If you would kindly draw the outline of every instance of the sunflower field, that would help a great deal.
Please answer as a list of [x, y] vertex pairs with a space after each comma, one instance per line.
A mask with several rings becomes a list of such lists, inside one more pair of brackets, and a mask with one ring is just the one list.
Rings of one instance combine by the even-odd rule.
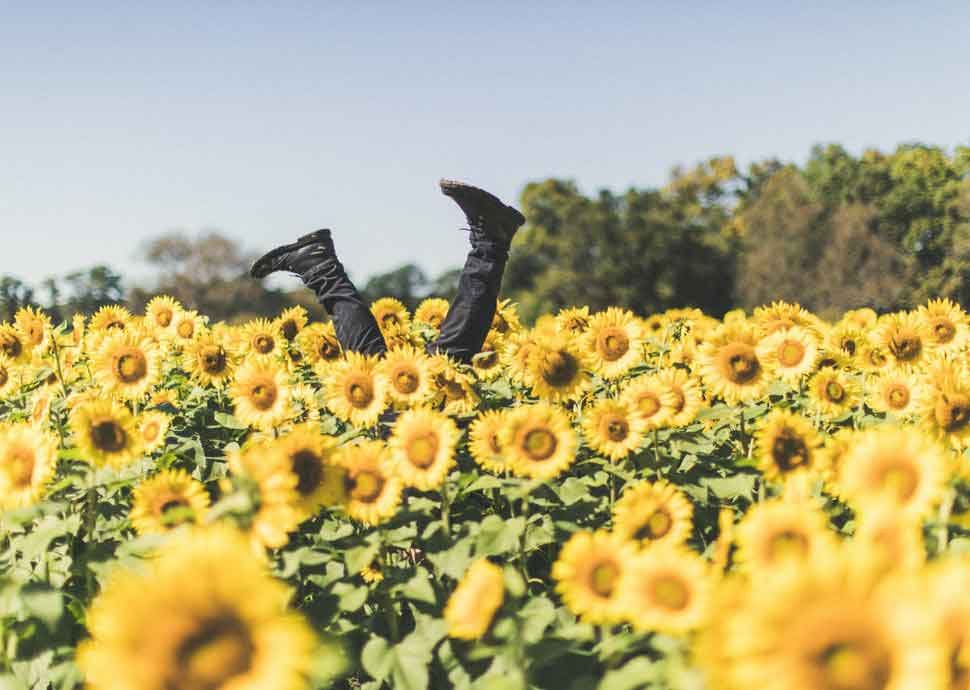
[[524, 327], [513, 304], [501, 302], [482, 352], [468, 366], [427, 352], [449, 304], [429, 298], [412, 314], [392, 298], [371, 305], [390, 350], [379, 359], [341, 350], [331, 323], [310, 323], [299, 308], [239, 326], [212, 322], [167, 297], [158, 297], [138, 316], [113, 305], [56, 327], [44, 313], [24, 308], [0, 332], [0, 689], [194, 690], [435, 689], [927, 690], [970, 687], [970, 319], [957, 304], [936, 299], [910, 312], [850, 311], [831, 324], [793, 304], [779, 302], [718, 320], [688, 308], [642, 318], [620, 309], [569, 308]]

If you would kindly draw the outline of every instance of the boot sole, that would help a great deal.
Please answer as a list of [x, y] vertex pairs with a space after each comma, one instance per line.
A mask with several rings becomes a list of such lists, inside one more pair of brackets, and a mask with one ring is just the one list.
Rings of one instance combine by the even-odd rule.
[[499, 198], [487, 191], [478, 187], [457, 180], [442, 178], [439, 182], [439, 187], [444, 195], [454, 198], [455, 193], [468, 192], [478, 193], [488, 198], [512, 220], [516, 226], [522, 225], [526, 219], [517, 209], [504, 203]]
[[256, 260], [252, 265], [250, 270], [250, 274], [253, 278], [260, 279], [265, 277], [273, 272], [272, 267], [273, 262], [282, 255], [294, 250], [301, 248], [317, 240], [321, 231], [316, 231], [302, 236], [292, 243], [280, 246], [268, 252]]

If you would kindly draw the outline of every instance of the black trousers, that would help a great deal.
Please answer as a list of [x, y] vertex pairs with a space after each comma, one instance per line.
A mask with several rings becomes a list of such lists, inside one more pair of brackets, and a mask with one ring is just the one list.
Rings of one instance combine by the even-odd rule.
[[[443, 353], [463, 363], [470, 363], [473, 356], [479, 352], [490, 328], [495, 311], [503, 273], [508, 256], [508, 248], [477, 231], [471, 231], [472, 247], [459, 280], [458, 291], [441, 326], [438, 338], [426, 347], [429, 354]], [[305, 284], [312, 289], [333, 320], [337, 338], [344, 350], [359, 352], [368, 355], [379, 355], [386, 351], [387, 347], [377, 323], [368, 306], [346, 273], [341, 263], [336, 258], [325, 262], [303, 276]]]

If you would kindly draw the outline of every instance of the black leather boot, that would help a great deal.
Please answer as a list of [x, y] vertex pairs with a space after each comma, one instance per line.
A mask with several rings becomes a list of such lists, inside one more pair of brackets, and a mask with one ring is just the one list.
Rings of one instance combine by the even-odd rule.
[[477, 234], [481, 234], [507, 249], [516, 231], [525, 221], [524, 216], [516, 209], [505, 204], [499, 199], [485, 190], [454, 180], [442, 179], [439, 183], [442, 193], [454, 200], [465, 214], [473, 237]]
[[299, 238], [296, 242], [280, 246], [270, 251], [255, 261], [250, 270], [251, 277], [261, 279], [274, 272], [285, 271], [304, 278], [310, 271], [328, 260], [337, 261], [330, 229], [320, 229]]

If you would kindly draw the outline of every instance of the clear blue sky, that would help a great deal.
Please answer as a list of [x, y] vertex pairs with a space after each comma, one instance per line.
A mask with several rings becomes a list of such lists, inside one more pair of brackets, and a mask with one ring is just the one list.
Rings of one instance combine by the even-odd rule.
[[802, 161], [814, 143], [838, 141], [855, 151], [917, 140], [949, 147], [970, 142], [970, 52], [965, 48], [970, 5], [960, 2], [706, 3], [672, 2], [305, 2], [0, 2], [0, 270], [33, 281], [104, 261], [132, 276], [144, 270], [135, 260], [140, 243], [168, 229], [220, 228], [254, 249], [266, 248], [321, 226], [333, 227], [344, 262], [358, 279], [413, 259], [433, 273], [462, 262], [466, 247], [459, 211], [436, 190], [439, 176], [464, 178], [512, 200], [527, 181], [553, 176], [573, 178], [586, 190], [661, 185], [671, 167], [730, 152], [744, 162], [771, 156]]

